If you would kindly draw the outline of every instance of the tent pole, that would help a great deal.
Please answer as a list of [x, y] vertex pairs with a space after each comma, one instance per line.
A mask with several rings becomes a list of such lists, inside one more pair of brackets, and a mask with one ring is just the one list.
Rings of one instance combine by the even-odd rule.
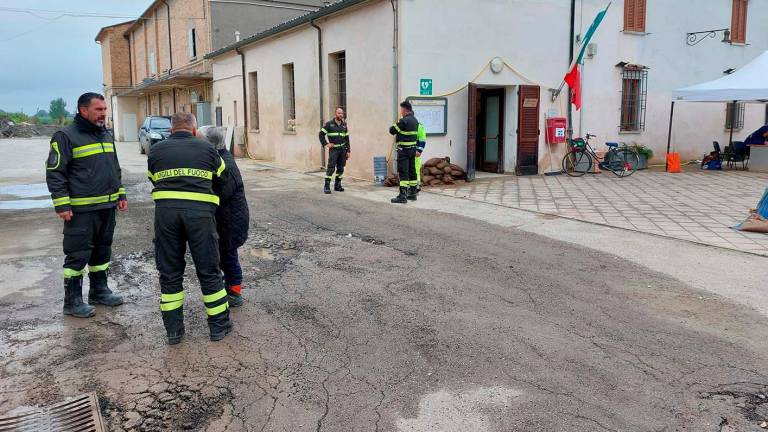
[[731, 113], [730, 134], [729, 141], [729, 145], [732, 150], [733, 138], [733, 132], [735, 127], [736, 121], [736, 115], [737, 101], [734, 100], [732, 106]]
[[[671, 138], [674, 110], [675, 103], [674, 99], [671, 103], [670, 114], [669, 126], [668, 135], [668, 139], [666, 155], [669, 155], [671, 148]], [[668, 158], [666, 158], [667, 160], [665, 168], [665, 171], [668, 170]]]

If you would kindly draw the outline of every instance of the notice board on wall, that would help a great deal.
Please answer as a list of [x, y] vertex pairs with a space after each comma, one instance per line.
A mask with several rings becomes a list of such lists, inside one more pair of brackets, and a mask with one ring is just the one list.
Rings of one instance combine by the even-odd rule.
[[408, 100], [412, 105], [415, 117], [424, 125], [428, 136], [443, 135], [447, 135], [448, 103], [447, 98], [409, 98]]

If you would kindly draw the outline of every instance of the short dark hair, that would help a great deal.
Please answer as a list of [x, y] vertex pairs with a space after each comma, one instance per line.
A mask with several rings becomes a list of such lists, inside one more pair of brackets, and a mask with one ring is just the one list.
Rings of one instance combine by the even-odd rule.
[[400, 103], [400, 107], [412, 112], [413, 111], [412, 104], [408, 101], [407, 100]]
[[77, 109], [79, 113], [80, 108], [84, 107], [88, 107], [93, 99], [105, 100], [104, 96], [100, 94], [91, 92], [88, 92], [81, 95], [78, 99], [77, 104]]

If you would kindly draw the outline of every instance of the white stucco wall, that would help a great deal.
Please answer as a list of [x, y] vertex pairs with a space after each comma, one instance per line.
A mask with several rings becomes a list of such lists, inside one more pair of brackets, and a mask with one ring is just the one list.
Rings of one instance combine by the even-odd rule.
[[[541, 87], [539, 166], [541, 172], [550, 171], [544, 132], [545, 115], [551, 108], [564, 115], [564, 104], [550, 102], [549, 88], [558, 86], [567, 66], [567, 52], [569, 8], [565, 0], [503, 0], [401, 0], [402, 34], [402, 77], [401, 90], [404, 95], [418, 96], [420, 78], [432, 78], [436, 96], [462, 89], [448, 97], [448, 134], [443, 137], [430, 137], [425, 156], [430, 157], [450, 156], [455, 163], [465, 167], [468, 113], [467, 84], [471, 81], [479, 84], [505, 88], [507, 101], [505, 113], [505, 171], [514, 172], [517, 146], [517, 84], [525, 84], [525, 78]], [[494, 74], [488, 70], [478, 76], [483, 67], [494, 57], [501, 57], [520, 74], [506, 68], [502, 73]]]
[[[243, 48], [246, 58], [246, 74], [256, 71], [258, 75], [259, 130], [250, 130], [248, 134], [249, 151], [253, 157], [274, 161], [283, 165], [305, 170], [319, 169], [322, 163], [321, 147], [318, 140], [321, 119], [319, 94], [317, 29], [306, 25], [271, 38], [256, 42]], [[392, 12], [388, 2], [378, 1], [361, 8], [353, 8], [315, 22], [323, 29], [324, 108], [322, 117], [326, 122], [331, 116], [328, 69], [329, 54], [346, 51], [348, 120], [352, 144], [352, 157], [347, 166], [347, 174], [354, 177], [372, 178], [372, 156], [387, 156], [392, 139], [387, 130], [392, 121]], [[238, 101], [238, 124], [243, 125], [241, 68], [239, 56], [234, 51], [213, 60], [213, 116], [216, 106], [221, 106], [224, 122], [233, 117], [233, 99]], [[294, 63], [296, 106], [296, 126], [294, 132], [285, 132], [283, 117], [283, 87], [282, 64]], [[250, 83], [248, 90], [250, 100]]]
[[[597, 134], [599, 142], [612, 141], [638, 142], [654, 149], [656, 162], [662, 162], [666, 148], [672, 90], [721, 77], [726, 69], [740, 67], [768, 49], [768, 28], [760, 23], [768, 14], [768, 1], [749, 1], [747, 32], [747, 47], [722, 43], [722, 33], [695, 46], [686, 45], [685, 33], [731, 27], [731, 0], [647, 0], [647, 35], [628, 34], [622, 33], [624, 0], [615, 0], [595, 40], [598, 50], [596, 57], [585, 61], [583, 82], [584, 88], [583, 131]], [[725, 129], [725, 104], [676, 103], [673, 136], [673, 149], [679, 151], [683, 159], [695, 159], [712, 150], [712, 140], [718, 140], [724, 146], [729, 136]], [[621, 61], [648, 66], [648, 95], [645, 131], [636, 134], [619, 132], [621, 93], [621, 70], [614, 66]], [[743, 131], [735, 131], [735, 139], [741, 139], [765, 123], [765, 106], [759, 104], [746, 106], [745, 125]], [[604, 0], [582, 0], [583, 8], [582, 31], [586, 30], [597, 11], [604, 6]]]

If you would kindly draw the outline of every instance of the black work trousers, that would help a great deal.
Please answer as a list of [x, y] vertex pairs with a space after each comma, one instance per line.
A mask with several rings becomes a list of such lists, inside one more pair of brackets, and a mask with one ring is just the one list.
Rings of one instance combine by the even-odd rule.
[[414, 187], [418, 185], [416, 166], [415, 160], [417, 151], [416, 146], [399, 146], [397, 149], [397, 169], [400, 180], [399, 187]]
[[82, 277], [87, 264], [91, 272], [107, 271], [111, 258], [111, 249], [116, 222], [116, 208], [109, 208], [100, 210], [74, 213], [70, 221], [64, 221], [63, 238], [63, 250], [65, 255], [64, 268], [64, 279]]
[[329, 155], [326, 174], [326, 179], [333, 179], [335, 174], [335, 178], [338, 180], [342, 180], [347, 160], [348, 147], [346, 145], [341, 147], [335, 147], [329, 150]]
[[166, 329], [170, 335], [179, 331], [183, 326], [183, 305], [184, 301], [183, 280], [186, 265], [185, 258], [187, 244], [190, 250], [202, 291], [208, 318], [209, 327], [212, 333], [217, 332], [229, 325], [229, 308], [227, 297], [219, 267], [218, 239], [214, 211], [160, 206], [155, 208], [155, 255], [156, 265], [160, 275], [161, 297], [161, 311]]

